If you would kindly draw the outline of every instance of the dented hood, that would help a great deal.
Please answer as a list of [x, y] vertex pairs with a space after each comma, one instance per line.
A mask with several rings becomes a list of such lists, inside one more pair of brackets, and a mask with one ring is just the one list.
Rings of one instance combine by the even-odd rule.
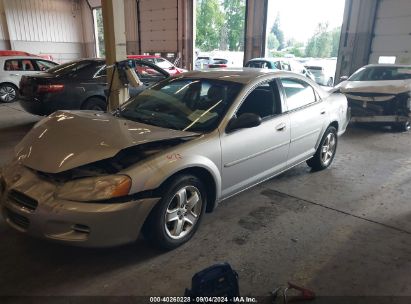
[[395, 95], [411, 91], [411, 80], [390, 80], [388, 81], [346, 81], [340, 85], [340, 89], [342, 93], [366, 93], [389, 94], [393, 94]]
[[173, 130], [157, 127], [115, 117], [109, 114], [91, 111], [69, 111], [65, 112], [59, 111], [37, 123], [16, 147], [16, 155], [24, 166], [47, 173], [57, 173], [90, 163], [112, 157], [123, 149], [145, 143], [198, 135], [196, 133]]

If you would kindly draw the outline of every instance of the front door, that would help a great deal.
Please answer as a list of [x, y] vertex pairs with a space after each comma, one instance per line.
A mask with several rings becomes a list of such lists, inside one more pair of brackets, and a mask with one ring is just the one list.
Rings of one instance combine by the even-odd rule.
[[280, 95], [275, 81], [261, 84], [251, 91], [242, 104], [236, 113], [236, 118], [245, 113], [253, 113], [259, 115], [262, 119], [262, 124], [256, 127], [240, 129], [230, 133], [222, 132], [221, 137], [222, 159], [222, 196], [227, 197], [243, 189], [259, 182], [283, 170], [286, 166], [290, 137], [290, 123], [288, 114], [283, 114], [282, 109]]

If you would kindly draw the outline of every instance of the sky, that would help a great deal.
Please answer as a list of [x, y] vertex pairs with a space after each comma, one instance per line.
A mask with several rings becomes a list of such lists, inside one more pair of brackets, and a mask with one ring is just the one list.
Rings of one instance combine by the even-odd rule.
[[305, 43], [314, 33], [319, 22], [328, 22], [331, 29], [342, 25], [342, 23], [345, 4], [345, 0], [269, 0], [269, 4], [267, 20], [267, 31], [270, 31], [278, 12], [280, 15], [280, 24], [285, 36], [286, 40], [294, 38], [298, 41]]

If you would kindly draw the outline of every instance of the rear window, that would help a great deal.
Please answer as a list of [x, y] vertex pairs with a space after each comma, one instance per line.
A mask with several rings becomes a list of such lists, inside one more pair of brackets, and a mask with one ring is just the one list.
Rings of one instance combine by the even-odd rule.
[[263, 61], [249, 61], [246, 65], [246, 67], [257, 68], [269, 69], [270, 67], [270, 66], [269, 62]]
[[349, 81], [371, 81], [404, 80], [411, 79], [411, 67], [389, 67], [385, 66], [383, 67], [370, 67], [362, 68], [353, 74], [349, 79]]
[[95, 75], [93, 74], [97, 72], [98, 67], [101, 67], [101, 63], [99, 64], [98, 62], [85, 60], [83, 61], [79, 61], [71, 62], [60, 65], [57, 66], [48, 70], [48, 72], [53, 74], [60, 75], [65, 75], [70, 74], [77, 75], [81, 73], [85, 73], [89, 76]]

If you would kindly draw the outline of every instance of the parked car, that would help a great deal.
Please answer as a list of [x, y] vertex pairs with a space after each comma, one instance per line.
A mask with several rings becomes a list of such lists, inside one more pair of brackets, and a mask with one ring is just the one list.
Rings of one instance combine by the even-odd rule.
[[310, 79], [315, 81], [314, 75], [309, 71], [301, 64], [297, 61], [293, 59], [287, 58], [255, 58], [248, 61], [245, 65], [245, 67], [256, 68], [268, 69], [279, 70], [290, 71], [304, 75]]
[[333, 87], [335, 79], [334, 79], [336, 71], [336, 60], [333, 60], [325, 59], [323, 60], [318, 60], [307, 62], [304, 65], [308, 71], [309, 71], [314, 75], [316, 83], [324, 86]]
[[188, 71], [186, 70], [178, 67], [173, 64], [160, 56], [150, 55], [127, 55], [128, 60], [129, 59], [133, 59], [144, 60], [154, 64], [166, 71], [171, 75], [180, 74]]
[[226, 69], [190, 72], [164, 80], [131, 99], [113, 114], [93, 111], [59, 111], [39, 122], [16, 147], [14, 160], [4, 167], [0, 200], [5, 221], [16, 230], [45, 239], [78, 246], [113, 246], [135, 241], [141, 230], [150, 242], [164, 249], [172, 249], [189, 240], [197, 229], [205, 212], [212, 212], [219, 202], [272, 177], [305, 161], [315, 170], [324, 169], [331, 165], [336, 153], [338, 136], [344, 133], [348, 121], [347, 101], [344, 95], [327, 93], [305, 77], [291, 72], [275, 72], [256, 69]]
[[[411, 97], [411, 65], [372, 64], [361, 68], [353, 74], [350, 78], [339, 85], [339, 90], [347, 96], [352, 113], [352, 121], [364, 123], [376, 123], [388, 125], [399, 131], [408, 131], [410, 127]], [[348, 78], [343, 76], [343, 80]]]
[[[60, 65], [43, 73], [27, 76], [23, 76], [20, 83], [20, 96], [19, 100], [22, 107], [30, 113], [38, 115], [48, 115], [57, 110], [71, 110], [80, 109], [104, 111], [107, 107], [106, 94], [108, 87], [106, 76], [106, 65], [104, 59], [83, 59]], [[140, 87], [129, 87], [130, 92], [130, 96], [134, 96], [155, 83], [170, 76], [167, 72], [152, 63], [135, 59], [129, 59], [130, 65], [134, 67], [138, 76], [145, 85]]]
[[209, 57], [198, 57], [195, 64], [196, 70], [206, 69], [211, 68], [223, 68], [232, 67], [234, 63], [228, 59], [217, 57], [213, 58]]
[[31, 75], [39, 73], [41, 71], [45, 71], [58, 65], [57, 63], [34, 56], [13, 55], [16, 53], [9, 53], [11, 51], [7, 51], [8, 53], [2, 53], [5, 54], [12, 54], [5, 56], [0, 56], [0, 102], [7, 102], [5, 103], [13, 102], [17, 99], [19, 83], [23, 75]]

